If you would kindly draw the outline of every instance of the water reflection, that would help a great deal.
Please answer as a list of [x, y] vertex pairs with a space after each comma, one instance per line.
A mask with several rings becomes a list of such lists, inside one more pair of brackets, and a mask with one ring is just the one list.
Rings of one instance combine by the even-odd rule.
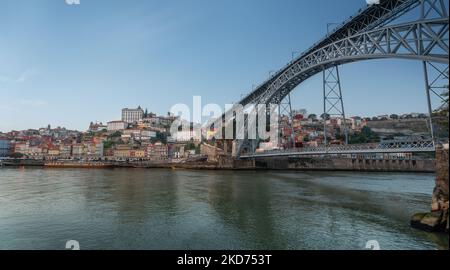
[[1, 169], [0, 177], [0, 249], [63, 249], [65, 241], [76, 238], [84, 249], [363, 249], [367, 240], [379, 240], [382, 249], [448, 249], [448, 236], [417, 231], [409, 228], [409, 218], [415, 211], [428, 211], [434, 182], [433, 175], [421, 174], [395, 174], [272, 172], [141, 170], [116, 169], [106, 170], [85, 170]]

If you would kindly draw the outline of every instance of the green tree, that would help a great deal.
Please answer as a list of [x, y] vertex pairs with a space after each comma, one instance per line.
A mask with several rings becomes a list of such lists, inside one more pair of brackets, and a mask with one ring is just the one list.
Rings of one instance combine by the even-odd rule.
[[321, 115], [321, 119], [328, 120], [330, 119], [330, 115], [328, 114], [324, 114], [326, 113], [322, 114]]
[[105, 149], [109, 149], [113, 148], [113, 147], [115, 144], [115, 142], [111, 141], [104, 141], [103, 144]]
[[363, 127], [361, 131], [362, 132], [354, 132], [356, 133], [350, 135], [349, 140], [349, 144], [357, 144], [370, 143], [379, 142], [380, 139], [379, 136], [368, 127]]
[[21, 158], [25, 156], [21, 153], [13, 153], [8, 156], [11, 158]]
[[122, 133], [119, 131], [117, 131], [112, 134], [108, 136], [108, 139], [111, 139], [121, 137]]
[[151, 139], [151, 142], [154, 143], [159, 141], [160, 142], [164, 144], [167, 144], [167, 134], [162, 132], [157, 132], [156, 135], [156, 137]]

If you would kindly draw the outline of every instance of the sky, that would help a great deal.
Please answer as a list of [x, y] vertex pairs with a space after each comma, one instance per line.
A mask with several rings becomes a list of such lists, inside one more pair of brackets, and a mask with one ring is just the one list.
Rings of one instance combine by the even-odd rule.
[[[166, 114], [174, 104], [183, 103], [192, 106], [193, 96], [201, 96], [203, 104], [216, 103], [224, 107], [226, 103], [237, 102], [243, 94], [250, 92], [253, 86], [267, 79], [270, 71], [277, 70], [291, 60], [292, 52], [305, 50], [325, 35], [327, 23], [341, 22], [366, 5], [365, 0], [182, 0], [81, 0], [79, 5], [69, 5], [63, 0], [0, 0], [0, 132], [42, 127], [48, 125], [66, 127], [70, 129], [86, 130], [91, 121], [105, 122], [120, 119], [122, 108], [142, 107], [159, 114]], [[347, 115], [373, 116], [383, 114], [427, 111], [421, 62], [404, 60], [377, 60], [340, 66], [342, 88]], [[319, 114], [323, 109], [321, 76], [317, 75], [298, 86], [292, 94], [293, 108], [306, 108], [309, 112]]]

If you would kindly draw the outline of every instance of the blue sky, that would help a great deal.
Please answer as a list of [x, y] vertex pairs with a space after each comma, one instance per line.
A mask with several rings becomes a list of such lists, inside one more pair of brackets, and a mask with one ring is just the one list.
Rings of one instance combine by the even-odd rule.
[[[202, 96], [203, 102], [222, 104], [238, 101], [241, 94], [249, 92], [253, 86], [267, 78], [270, 71], [278, 69], [291, 60], [291, 51], [303, 51], [326, 34], [326, 22], [341, 22], [366, 5], [365, 0], [168, 0], [164, 1], [142, 0], [81, 0], [81, 5], [67, 5], [64, 0], [0, 0], [0, 132], [14, 129], [37, 128], [48, 125], [85, 130], [91, 121], [119, 120], [121, 108], [141, 106], [163, 115], [176, 103], [185, 103], [191, 106], [193, 95]], [[426, 104], [421, 62], [398, 60], [382, 60], [350, 64], [341, 67], [341, 75], [347, 114], [367, 116], [389, 113], [426, 112]], [[317, 76], [300, 85], [293, 94], [293, 106], [319, 114], [322, 109], [322, 93], [321, 76]]]

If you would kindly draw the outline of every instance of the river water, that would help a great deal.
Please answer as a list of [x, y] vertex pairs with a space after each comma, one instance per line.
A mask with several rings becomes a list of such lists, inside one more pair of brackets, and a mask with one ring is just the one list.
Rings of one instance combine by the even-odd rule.
[[201, 171], [125, 169], [91, 170], [67, 169], [2, 169], [0, 171], [0, 249], [64, 249], [67, 240], [77, 240], [83, 249], [161, 249], [165, 250], [182, 249], [247, 249], [354, 250], [363, 249], [369, 240], [377, 240], [382, 249], [448, 249], [448, 235], [428, 233], [409, 228], [409, 219], [414, 212], [429, 211], [435, 175], [427, 174], [398, 174], [342, 172], [220, 171]]

